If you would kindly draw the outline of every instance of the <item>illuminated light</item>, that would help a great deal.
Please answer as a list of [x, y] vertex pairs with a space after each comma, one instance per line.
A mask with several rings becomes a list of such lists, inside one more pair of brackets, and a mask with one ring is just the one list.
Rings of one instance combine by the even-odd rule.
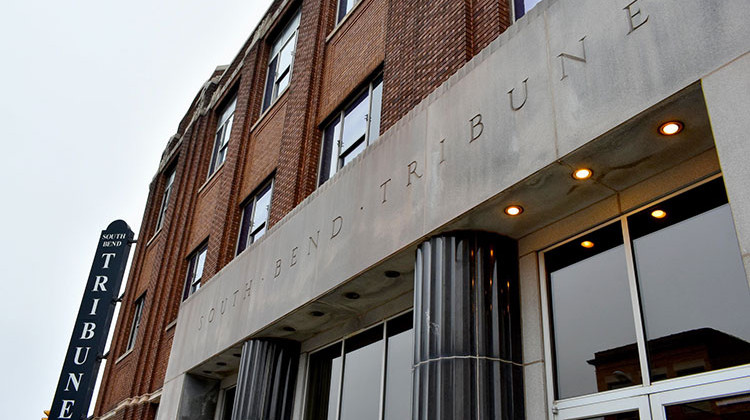
[[572, 175], [574, 179], [580, 180], [584, 180], [588, 179], [592, 176], [593, 172], [590, 169], [586, 168], [581, 168], [574, 171], [573, 175]]
[[663, 135], [671, 136], [677, 134], [682, 131], [683, 127], [684, 127], [682, 123], [678, 121], [671, 121], [663, 124], [659, 127], [659, 132]]
[[658, 219], [662, 219], [662, 218], [666, 217], [667, 213], [665, 211], [658, 209], [653, 211], [652, 210], [651, 216]]
[[590, 241], [586, 240], [588, 241], [585, 241], [581, 242], [581, 246], [585, 248], [590, 248], [594, 247], [594, 243]]
[[507, 215], [511, 216], [515, 216], [519, 215], [524, 211], [522, 207], [517, 205], [513, 205], [506, 207], [504, 211]]

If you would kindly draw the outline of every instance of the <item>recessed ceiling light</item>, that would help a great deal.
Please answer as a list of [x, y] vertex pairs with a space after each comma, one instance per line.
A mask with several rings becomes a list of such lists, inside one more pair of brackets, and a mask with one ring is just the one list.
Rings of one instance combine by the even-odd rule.
[[311, 311], [310, 314], [311, 316], [316, 317], [321, 317], [325, 315], [324, 312], [320, 311]]
[[665, 211], [658, 209], [651, 212], [651, 216], [658, 219], [662, 219], [662, 218], [666, 217], [667, 213]]
[[282, 327], [282, 330], [288, 332], [294, 332], [297, 330], [293, 327], [289, 326], [286, 326]]
[[521, 206], [517, 205], [511, 205], [507, 207], [506, 207], [504, 211], [507, 215], [512, 216], [516, 216], [521, 214], [524, 210]]
[[388, 270], [384, 273], [383, 274], [390, 279], [394, 279], [400, 276], [402, 274], [395, 270]]
[[216, 362], [217, 366], [225, 366], [228, 364], [225, 362], [217, 362], [217, 364]]
[[585, 248], [590, 248], [594, 247], [594, 243], [590, 241], [586, 240], [586, 241], [581, 242], [581, 246]]
[[659, 128], [659, 132], [663, 135], [671, 136], [677, 134], [682, 131], [683, 127], [683, 123], [678, 121], [670, 121], [662, 124]]
[[588, 179], [592, 176], [593, 172], [590, 169], [586, 168], [580, 168], [576, 170], [575, 170], [572, 175], [574, 179], [580, 180], [584, 180]]
[[344, 294], [344, 297], [351, 300], [355, 300], [360, 298], [360, 296], [358, 293], [354, 292], [349, 292]]

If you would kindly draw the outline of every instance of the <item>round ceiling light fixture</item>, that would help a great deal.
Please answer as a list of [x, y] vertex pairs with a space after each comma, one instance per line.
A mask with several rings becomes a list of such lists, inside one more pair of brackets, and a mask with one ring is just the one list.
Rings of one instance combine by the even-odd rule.
[[524, 209], [519, 205], [511, 205], [507, 207], [506, 207], [504, 211], [506, 215], [513, 216], [517, 216], [523, 213]]
[[586, 241], [581, 242], [581, 246], [585, 248], [589, 249], [594, 247], [594, 243], [590, 241], [586, 240]]
[[657, 209], [651, 212], [651, 216], [657, 219], [661, 219], [665, 217], [666, 217], [667, 213], [664, 211], [660, 209]]
[[684, 127], [683, 123], [679, 121], [670, 121], [662, 124], [659, 128], [659, 132], [663, 135], [670, 136], [675, 135], [681, 132]]
[[590, 178], [593, 174], [592, 170], [588, 168], [580, 168], [576, 170], [575, 170], [572, 175], [574, 179], [579, 180], [585, 180]]

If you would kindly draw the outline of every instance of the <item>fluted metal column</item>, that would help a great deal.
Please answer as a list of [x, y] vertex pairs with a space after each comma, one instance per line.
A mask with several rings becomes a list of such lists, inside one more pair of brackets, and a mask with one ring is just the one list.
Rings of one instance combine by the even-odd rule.
[[253, 339], [246, 342], [243, 346], [233, 412], [232, 420], [291, 420], [294, 395], [294, 387], [296, 378], [299, 355], [299, 344], [293, 341], [274, 339]]
[[424, 242], [418, 248], [415, 272], [414, 311], [415, 332], [413, 420], [451, 419], [466, 420], [524, 419], [522, 368], [517, 244], [514, 240], [486, 232], [462, 232], [447, 233]]

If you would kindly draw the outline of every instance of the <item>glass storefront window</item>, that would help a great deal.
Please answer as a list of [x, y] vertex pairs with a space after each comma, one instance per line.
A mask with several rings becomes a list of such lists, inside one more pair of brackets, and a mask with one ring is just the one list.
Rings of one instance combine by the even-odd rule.
[[[750, 291], [722, 179], [717, 178], [618, 219], [606, 226], [577, 237], [544, 253], [544, 264], [547, 274], [551, 348], [556, 399], [564, 399], [637, 385], [648, 386], [659, 381], [750, 364]], [[671, 388], [660, 387], [653, 392], [662, 392]], [[734, 376], [724, 372], [728, 381]], [[641, 392], [651, 394], [649, 387]]]
[[[305, 418], [309, 420], [363, 420], [402, 419], [411, 417], [412, 367], [413, 354], [412, 313], [407, 313], [365, 331], [326, 348], [311, 355], [310, 360], [306, 414]], [[384, 382], [386, 388], [381, 392]]]
[[[635, 346], [636, 335], [629, 290], [627, 267], [621, 227], [617, 222], [591, 233], [549, 252], [545, 255], [550, 281], [550, 291], [554, 328], [556, 380], [558, 398], [565, 398], [625, 387], [641, 383], [640, 369], [637, 350]], [[627, 359], [628, 363], [613, 370], [610, 360], [611, 349], [617, 349], [618, 356]]]
[[750, 362], [750, 294], [731, 215], [720, 178], [627, 218], [632, 233], [634, 257], [644, 316], [648, 355], [652, 381], [676, 377], [733, 366]]

